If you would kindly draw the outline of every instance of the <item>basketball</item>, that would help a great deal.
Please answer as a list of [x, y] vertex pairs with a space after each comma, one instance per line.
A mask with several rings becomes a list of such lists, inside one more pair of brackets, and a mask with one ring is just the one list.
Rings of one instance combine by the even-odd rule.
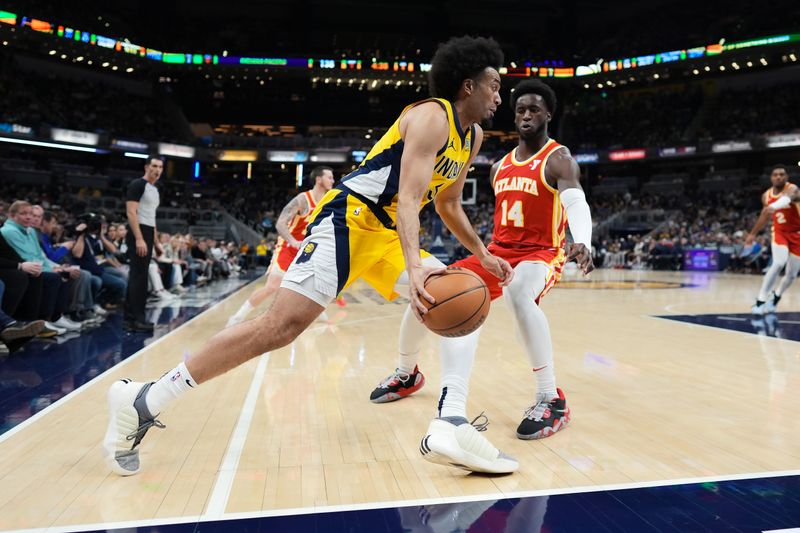
[[485, 320], [488, 315], [491, 301], [488, 289], [479, 276], [469, 270], [456, 267], [449, 267], [445, 273], [428, 277], [425, 283], [425, 288], [435, 300], [436, 304], [431, 304], [422, 297], [423, 302], [429, 310], [423, 317], [425, 326], [436, 334], [447, 337], [460, 337], [475, 331]]

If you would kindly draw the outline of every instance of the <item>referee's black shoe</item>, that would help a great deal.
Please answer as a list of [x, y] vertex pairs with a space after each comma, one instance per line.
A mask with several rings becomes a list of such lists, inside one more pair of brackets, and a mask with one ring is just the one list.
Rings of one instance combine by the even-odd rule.
[[154, 328], [154, 324], [145, 321], [131, 320], [132, 321], [126, 320], [123, 323], [123, 330], [131, 332], [153, 332]]

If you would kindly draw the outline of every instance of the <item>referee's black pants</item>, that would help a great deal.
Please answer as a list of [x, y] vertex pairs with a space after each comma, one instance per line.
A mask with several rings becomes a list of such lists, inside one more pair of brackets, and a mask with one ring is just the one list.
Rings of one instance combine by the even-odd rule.
[[129, 275], [125, 305], [125, 321], [132, 322], [145, 322], [145, 308], [148, 295], [148, 269], [152, 256], [154, 237], [154, 227], [140, 224], [140, 229], [147, 246], [147, 252], [145, 256], [137, 256], [135, 238], [129, 226], [126, 239], [129, 262]]

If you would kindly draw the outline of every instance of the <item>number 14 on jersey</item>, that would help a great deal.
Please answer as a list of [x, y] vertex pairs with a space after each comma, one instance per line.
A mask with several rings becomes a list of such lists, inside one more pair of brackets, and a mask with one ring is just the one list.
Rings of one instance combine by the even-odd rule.
[[501, 204], [501, 222], [503, 226], [524, 227], [524, 215], [522, 209], [522, 200], [516, 200], [509, 209], [507, 200], [503, 200]]

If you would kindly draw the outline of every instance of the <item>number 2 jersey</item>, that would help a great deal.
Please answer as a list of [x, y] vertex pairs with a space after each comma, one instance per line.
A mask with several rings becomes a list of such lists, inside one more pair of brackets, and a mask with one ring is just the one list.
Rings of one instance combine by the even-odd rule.
[[[800, 255], [800, 206], [793, 202], [788, 207], [781, 209], [775, 211], [772, 216], [772, 239], [775, 244], [789, 247], [791, 253], [795, 255]], [[780, 196], [787, 192], [792, 184], [786, 183], [783, 189], [779, 193], [774, 194], [772, 186], [765, 192], [763, 196], [765, 205], [773, 204]]]

